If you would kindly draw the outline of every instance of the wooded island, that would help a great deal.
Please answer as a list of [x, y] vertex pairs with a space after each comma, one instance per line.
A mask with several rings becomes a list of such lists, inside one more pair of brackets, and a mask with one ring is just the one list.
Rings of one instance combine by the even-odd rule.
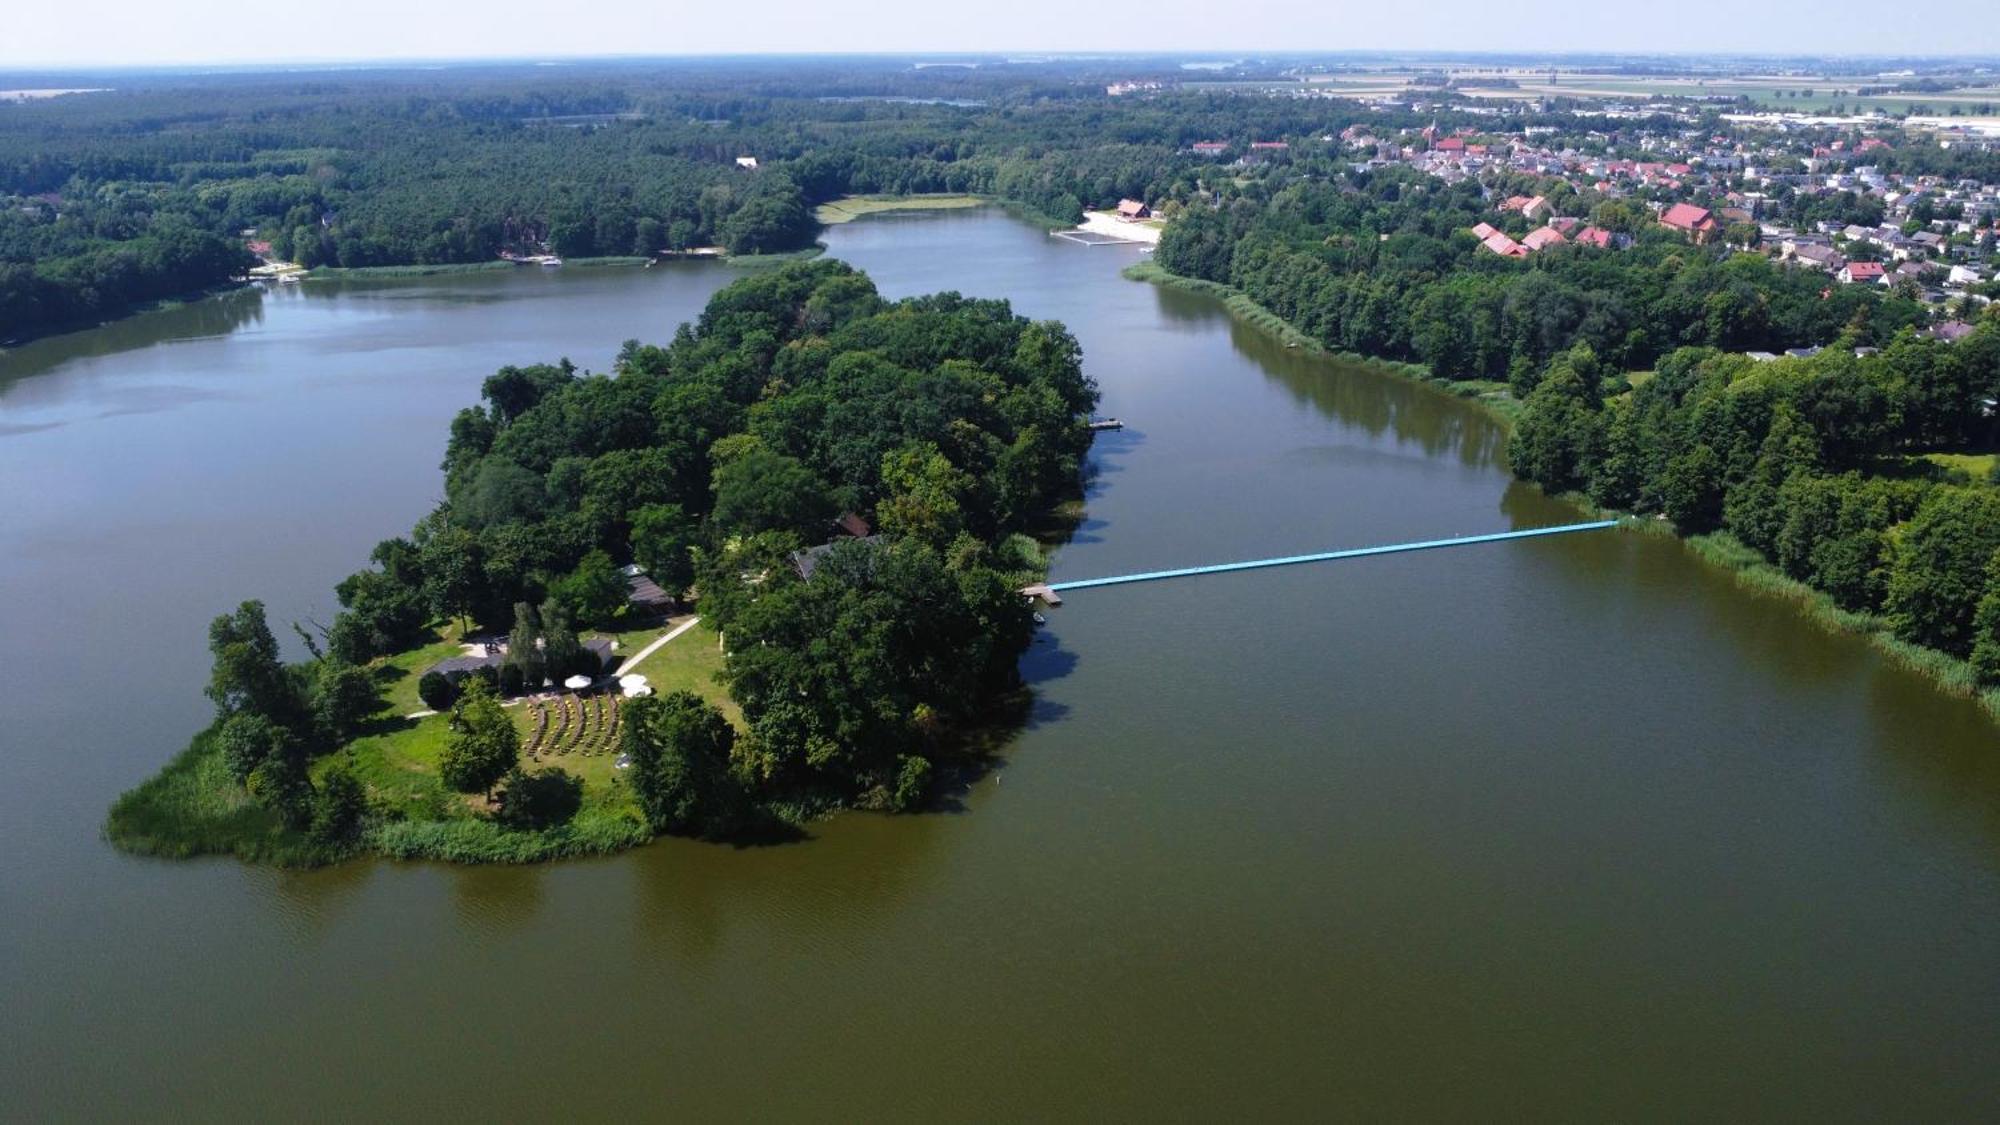
[[[468, 860], [524, 860], [614, 850], [665, 832], [723, 840], [785, 836], [807, 817], [841, 807], [921, 808], [943, 771], [970, 763], [1021, 687], [1016, 663], [1035, 626], [1018, 588], [1042, 573], [1042, 549], [1028, 534], [1077, 493], [1096, 391], [1065, 328], [1016, 317], [1005, 303], [944, 294], [887, 303], [864, 275], [838, 262], [793, 264], [730, 284], [664, 347], [627, 342], [611, 376], [580, 375], [566, 364], [501, 369], [450, 426], [444, 502], [406, 537], [378, 544], [369, 567], [339, 584], [341, 611], [323, 631], [302, 630], [314, 658], [285, 665], [260, 603], [247, 602], [211, 627], [213, 725], [157, 777], [121, 798], [109, 816], [110, 839], [131, 850], [176, 856], [218, 851], [289, 863], [323, 862], [359, 851]], [[502, 701], [581, 680], [597, 688], [608, 669], [578, 628], [635, 644], [661, 631], [635, 618], [626, 575], [640, 569], [674, 600], [694, 602], [702, 628], [657, 650], [668, 692], [559, 703], [562, 723], [597, 727], [602, 757], [557, 758], [569, 741], [509, 715]], [[479, 630], [508, 633], [503, 660], [453, 678], [418, 674]], [[440, 714], [404, 713], [420, 697]]]

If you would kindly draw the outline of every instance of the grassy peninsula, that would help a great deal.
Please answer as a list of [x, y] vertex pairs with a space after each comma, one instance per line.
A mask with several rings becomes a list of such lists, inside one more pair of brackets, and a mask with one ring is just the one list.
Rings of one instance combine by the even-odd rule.
[[286, 664], [260, 602], [245, 602], [210, 626], [212, 724], [158, 775], [116, 801], [105, 834], [130, 852], [176, 857], [218, 853], [296, 866], [364, 854], [474, 862], [525, 862], [618, 850], [666, 833], [720, 840], [784, 839], [806, 819], [842, 807], [916, 811], [984, 752], [1023, 698], [1016, 662], [1034, 627], [1018, 588], [1044, 571], [1036, 533], [1076, 497], [1096, 394], [1066, 329], [1017, 317], [1005, 303], [944, 295], [885, 302], [865, 276], [838, 262], [807, 262], [752, 274], [718, 292], [701, 318], [663, 346], [628, 344], [611, 376], [581, 376], [564, 364], [501, 369], [451, 424], [444, 502], [406, 537], [384, 541], [336, 591], [343, 609], [323, 631], [300, 631], [312, 658]]

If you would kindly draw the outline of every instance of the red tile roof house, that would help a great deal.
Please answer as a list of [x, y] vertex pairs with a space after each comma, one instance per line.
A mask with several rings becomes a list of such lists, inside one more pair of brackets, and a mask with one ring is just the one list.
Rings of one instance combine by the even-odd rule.
[[1666, 209], [1660, 216], [1661, 224], [1690, 235], [1697, 244], [1704, 243], [1720, 232], [1720, 225], [1708, 210], [1688, 203], [1677, 203]]
[[1521, 213], [1524, 217], [1532, 221], [1544, 217], [1552, 211], [1552, 207], [1544, 196], [1538, 195], [1529, 200], [1522, 206]]
[[1505, 257], [1525, 257], [1529, 251], [1504, 233], [1497, 232], [1483, 241], [1484, 248]]
[[1482, 221], [1471, 228], [1473, 234], [1483, 242], [1500, 231], [1490, 224]]
[[1881, 263], [1869, 262], [1851, 262], [1837, 274], [1841, 281], [1848, 283], [1862, 282], [1866, 283], [1879, 282], [1884, 275], [1884, 268]]
[[1229, 146], [1228, 142], [1214, 141], [1194, 142], [1190, 147], [1190, 151], [1197, 155], [1208, 156], [1218, 156], [1227, 152]]
[[1124, 221], [1133, 221], [1146, 219], [1152, 216], [1152, 210], [1141, 201], [1130, 199], [1121, 199], [1117, 207], [1117, 217]]
[[1521, 244], [1530, 251], [1538, 251], [1553, 245], [1560, 245], [1568, 241], [1562, 234], [1551, 227], [1545, 226], [1529, 233], [1522, 239]]
[[1446, 137], [1437, 141], [1434, 147], [1438, 152], [1465, 152], [1466, 145], [1463, 139], [1456, 137]]
[[1588, 226], [1576, 234], [1573, 239], [1576, 244], [1593, 246], [1608, 249], [1613, 245], [1613, 237], [1610, 232], [1593, 226]]

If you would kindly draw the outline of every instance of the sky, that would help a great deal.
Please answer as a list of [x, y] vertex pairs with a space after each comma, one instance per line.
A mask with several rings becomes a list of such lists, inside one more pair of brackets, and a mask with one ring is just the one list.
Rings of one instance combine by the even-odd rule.
[[1371, 50], [1604, 51], [1747, 54], [2000, 54], [2000, 0], [1934, 0], [1908, 7], [1890, 0], [1549, 0], [1523, 7], [1482, 0], [1152, 0], [1127, 5], [1028, 0], [974, 7], [937, 0], [583, 0], [343, 0], [329, 4], [275, 3], [270, 0], [23, 0], [0, 21], [0, 68], [349, 60], [744, 53], [1141, 51], [1212, 52]]

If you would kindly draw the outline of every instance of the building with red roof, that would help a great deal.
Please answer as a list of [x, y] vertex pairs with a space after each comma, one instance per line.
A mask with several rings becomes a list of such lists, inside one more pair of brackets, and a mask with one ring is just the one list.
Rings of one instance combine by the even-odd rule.
[[1705, 243], [1720, 232], [1720, 224], [1707, 209], [1689, 203], [1677, 203], [1666, 209], [1660, 216], [1661, 224], [1689, 235], [1696, 244]]
[[1544, 226], [1525, 235], [1520, 244], [1530, 251], [1538, 251], [1550, 246], [1561, 245], [1568, 241], [1562, 234], [1551, 227]]

